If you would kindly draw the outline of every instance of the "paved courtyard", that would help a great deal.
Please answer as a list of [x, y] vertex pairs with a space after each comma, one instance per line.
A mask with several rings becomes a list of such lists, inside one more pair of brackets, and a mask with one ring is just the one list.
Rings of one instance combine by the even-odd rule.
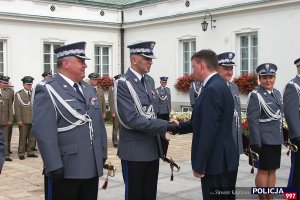
[[[18, 129], [14, 129], [12, 143], [12, 149], [13, 153], [11, 157], [14, 161], [10, 162], [6, 162], [0, 176], [0, 200], [12, 200], [16, 199], [25, 200], [39, 200], [44, 199], [43, 190], [42, 161], [40, 156], [37, 158], [27, 158], [24, 160], [19, 160], [17, 155], [18, 139]], [[170, 168], [168, 164], [161, 162], [160, 174], [159, 175], [157, 199], [168, 200], [172, 200], [176, 199], [181, 200], [195, 200], [202, 199], [200, 179], [193, 178], [190, 163], [190, 149], [192, 134], [186, 134], [188, 135], [174, 136], [168, 136], [171, 140], [168, 154], [182, 167], [179, 172], [174, 174], [174, 181], [170, 181]], [[104, 181], [104, 177], [101, 177], [99, 185], [99, 200], [119, 200], [124, 199], [124, 187], [120, 165], [120, 160], [116, 155], [117, 149], [112, 146], [111, 137], [111, 132], [112, 128], [109, 124], [106, 128], [108, 135], [108, 143], [109, 151], [108, 160], [117, 167], [116, 177], [111, 178], [110, 176], [107, 190], [102, 190], [101, 188]], [[248, 158], [242, 154], [241, 158], [237, 183], [237, 187], [254, 187], [254, 182], [255, 174], [250, 174], [251, 167], [248, 164]], [[290, 162], [290, 157], [286, 156], [287, 148], [283, 147], [282, 152], [281, 168], [277, 172], [277, 181], [276, 186], [286, 186], [289, 172]]]

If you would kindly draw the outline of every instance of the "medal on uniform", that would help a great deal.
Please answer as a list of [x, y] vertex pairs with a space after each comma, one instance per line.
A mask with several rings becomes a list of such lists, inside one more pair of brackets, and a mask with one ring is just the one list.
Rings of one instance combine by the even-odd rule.
[[94, 107], [96, 100], [97, 102], [97, 97], [91, 97], [90, 100], [91, 103]]

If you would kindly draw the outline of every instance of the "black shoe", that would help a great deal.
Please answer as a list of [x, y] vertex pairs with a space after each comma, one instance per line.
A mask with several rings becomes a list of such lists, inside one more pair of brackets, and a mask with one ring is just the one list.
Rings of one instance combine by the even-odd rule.
[[23, 156], [19, 156], [20, 161], [21, 160], [24, 160], [26, 158]]
[[12, 159], [10, 158], [5, 158], [5, 161], [12, 161]]
[[32, 155], [27, 155], [27, 157], [37, 158], [38, 156], [35, 154], [30, 154]]

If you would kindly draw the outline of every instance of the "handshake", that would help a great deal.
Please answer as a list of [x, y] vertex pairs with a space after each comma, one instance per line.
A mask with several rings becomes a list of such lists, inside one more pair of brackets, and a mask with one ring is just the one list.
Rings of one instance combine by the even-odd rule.
[[168, 132], [172, 135], [180, 134], [181, 130], [181, 128], [178, 121], [176, 120], [170, 120], [168, 125], [167, 128], [167, 132]]

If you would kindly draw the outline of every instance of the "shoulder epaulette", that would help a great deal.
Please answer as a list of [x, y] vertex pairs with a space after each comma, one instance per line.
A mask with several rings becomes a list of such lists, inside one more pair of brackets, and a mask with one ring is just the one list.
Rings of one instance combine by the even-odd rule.
[[47, 82], [41, 81], [37, 84], [40, 85], [44, 86], [46, 83]]

